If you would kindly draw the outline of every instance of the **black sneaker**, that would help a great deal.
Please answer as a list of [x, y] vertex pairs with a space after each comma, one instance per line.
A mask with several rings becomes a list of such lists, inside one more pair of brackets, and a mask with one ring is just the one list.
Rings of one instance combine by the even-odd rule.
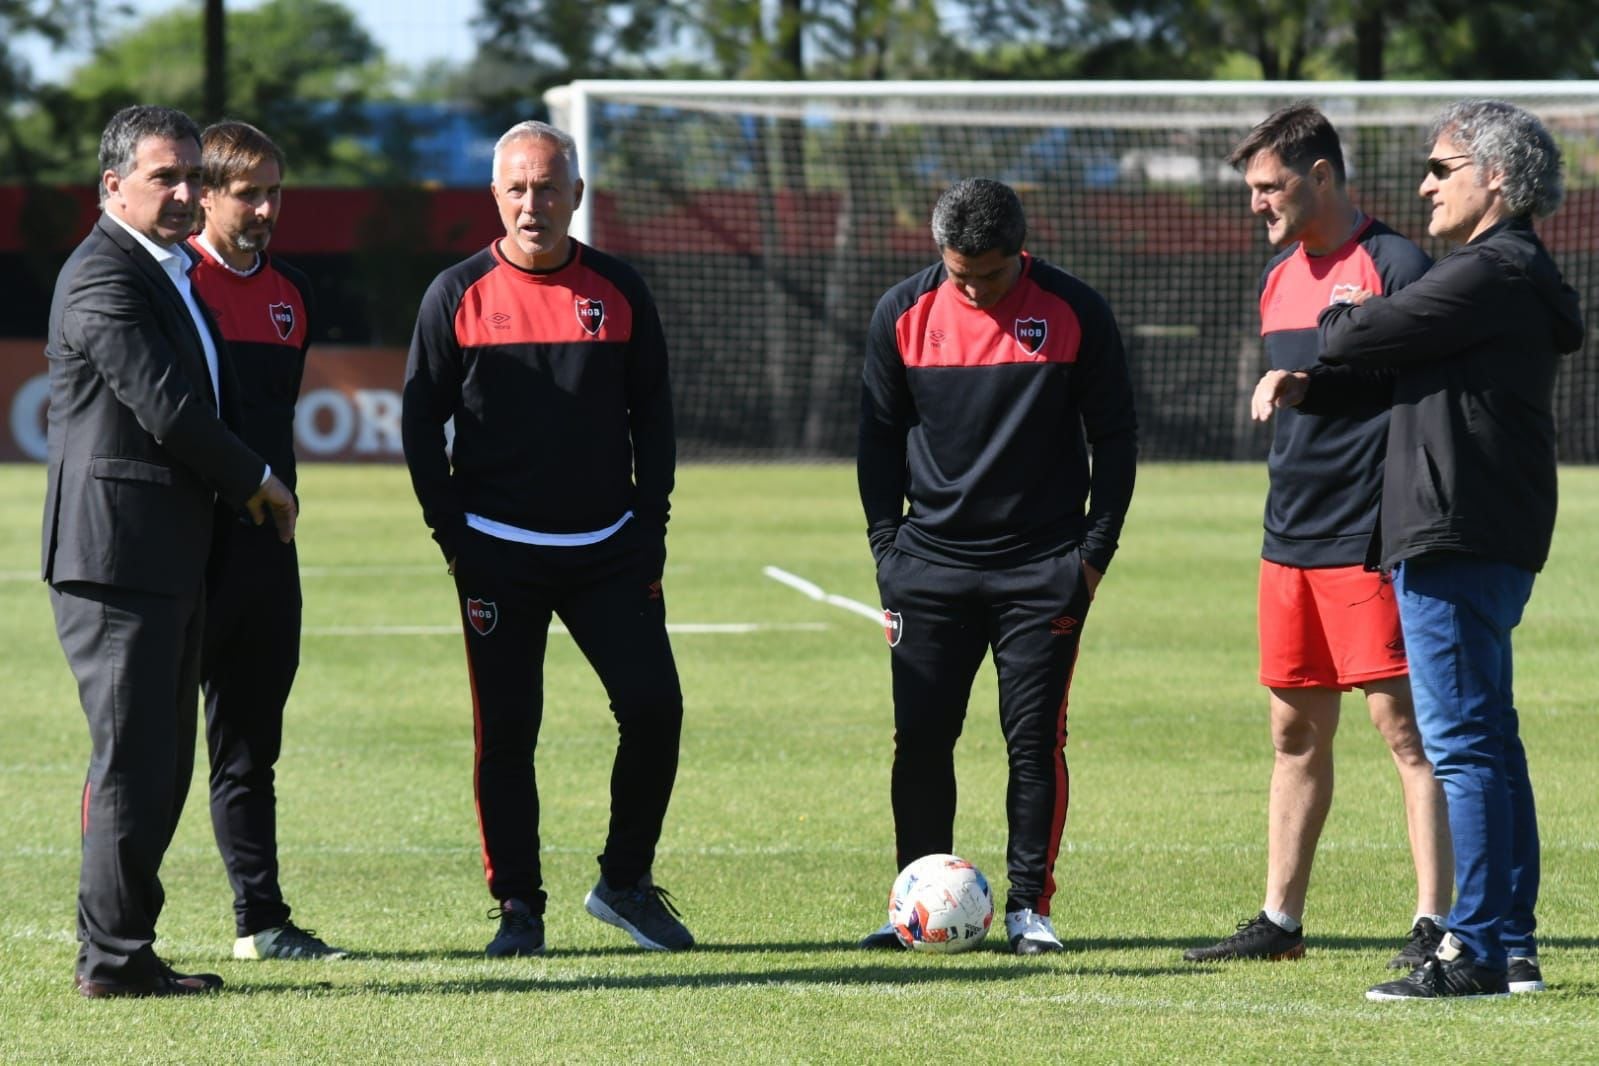
[[870, 950], [905, 950], [905, 946], [896, 933], [892, 923], [886, 923], [881, 927], [858, 942], [858, 948]]
[[1303, 928], [1291, 932], [1274, 923], [1263, 911], [1258, 915], [1239, 924], [1236, 932], [1215, 944], [1185, 951], [1183, 959], [1193, 962], [1220, 961], [1238, 959], [1253, 959], [1275, 961], [1297, 959], [1305, 955]]
[[492, 958], [542, 955], [546, 949], [542, 916], [533, 914], [528, 904], [518, 899], [506, 899], [488, 913], [488, 918], [498, 918], [500, 923], [496, 936], [485, 948], [485, 955]]
[[1419, 966], [1429, 957], [1436, 953], [1444, 935], [1444, 930], [1429, 917], [1421, 917], [1414, 924], [1402, 949], [1386, 964], [1389, 969], [1413, 969]]
[[695, 942], [691, 933], [678, 919], [680, 913], [665, 890], [654, 884], [647, 874], [637, 885], [626, 889], [615, 889], [609, 886], [602, 875], [585, 899], [585, 908], [591, 915], [628, 933], [638, 945], [648, 950], [665, 951], [682, 951], [693, 947]]
[[1509, 991], [1514, 994], [1545, 991], [1546, 986], [1542, 976], [1537, 956], [1511, 956], [1508, 961], [1507, 982]]
[[1435, 956], [1429, 958], [1405, 978], [1376, 986], [1367, 991], [1366, 998], [1372, 1001], [1396, 1001], [1416, 999], [1464, 998], [1491, 998], [1506, 997], [1510, 994], [1505, 973], [1479, 967], [1471, 959], [1461, 956], [1446, 961]]

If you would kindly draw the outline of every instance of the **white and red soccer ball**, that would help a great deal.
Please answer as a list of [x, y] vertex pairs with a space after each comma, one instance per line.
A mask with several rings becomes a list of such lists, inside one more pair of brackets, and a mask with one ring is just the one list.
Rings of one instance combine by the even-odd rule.
[[911, 862], [897, 877], [889, 894], [888, 919], [901, 943], [913, 950], [937, 953], [957, 953], [975, 948], [986, 936], [993, 919], [994, 905], [987, 879], [972, 863], [951, 854], [930, 854]]

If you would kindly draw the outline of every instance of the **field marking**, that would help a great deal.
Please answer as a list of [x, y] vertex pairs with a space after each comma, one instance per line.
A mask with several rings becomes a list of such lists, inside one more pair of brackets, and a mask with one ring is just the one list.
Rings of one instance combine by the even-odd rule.
[[[345, 637], [369, 637], [459, 635], [463, 632], [460, 625], [376, 625], [372, 626], [309, 626], [302, 629], [302, 636]], [[739, 635], [766, 632], [823, 632], [831, 627], [826, 623], [805, 622], [801, 623], [667, 623], [666, 630], [672, 634], [686, 634]], [[559, 634], [568, 633], [565, 626], [554, 622], [548, 632]]]
[[879, 626], [883, 625], [883, 610], [837, 594], [828, 593], [819, 586], [799, 576], [775, 566], [768, 565], [762, 569], [766, 576], [799, 592], [813, 600], [835, 606], [870, 620]]

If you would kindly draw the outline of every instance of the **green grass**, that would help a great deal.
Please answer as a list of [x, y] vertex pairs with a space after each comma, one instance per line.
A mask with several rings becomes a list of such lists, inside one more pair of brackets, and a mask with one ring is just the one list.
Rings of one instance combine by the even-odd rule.
[[[850, 944], [879, 923], [892, 870], [887, 652], [872, 623], [764, 578], [761, 567], [776, 564], [839, 594], [873, 604], [875, 591], [850, 467], [702, 466], [681, 470], [666, 582], [673, 622], [826, 623], [825, 629], [673, 637], [688, 705], [680, 775], [655, 873], [676, 896], [702, 947], [681, 957], [647, 955], [581, 911], [604, 833], [612, 728], [598, 683], [565, 637], [551, 639], [540, 762], [551, 954], [539, 960], [492, 960], [472, 799], [470, 711], [460, 635], [330, 635], [332, 628], [457, 624], [451, 588], [399, 468], [308, 466], [303, 472], [306, 639], [279, 767], [282, 877], [298, 918], [361, 956], [337, 964], [234, 963], [230, 900], [206, 816], [201, 774], [163, 871], [168, 900], [157, 948], [178, 966], [222, 972], [229, 988], [208, 1000], [84, 1002], [72, 993], [78, 802], [88, 738], [36, 571], [41, 469], [0, 469], [0, 1062], [905, 1061], [1591, 1061], [1599, 1044], [1599, 878], [1593, 652], [1599, 619], [1590, 570], [1599, 552], [1599, 470], [1567, 469], [1555, 552], [1518, 635], [1518, 695], [1540, 803], [1545, 872], [1541, 920], [1546, 995], [1472, 1004], [1378, 1005], [1362, 999], [1409, 924], [1413, 889], [1396, 779], [1378, 737], [1354, 708], [1338, 738], [1339, 786], [1310, 892], [1308, 957], [1294, 964], [1194, 967], [1180, 961], [1183, 947], [1216, 938], [1261, 903], [1269, 748], [1264, 695], [1254, 681], [1254, 591], [1264, 473], [1256, 466], [1154, 466], [1144, 469], [1123, 544], [1086, 631], [1072, 699], [1072, 800], [1054, 913], [1068, 951], [1040, 960], [1009, 957], [998, 937], [976, 953], [947, 958], [856, 953]], [[956, 848], [1003, 883], [1003, 756], [991, 672], [984, 667], [958, 755], [962, 789]]]

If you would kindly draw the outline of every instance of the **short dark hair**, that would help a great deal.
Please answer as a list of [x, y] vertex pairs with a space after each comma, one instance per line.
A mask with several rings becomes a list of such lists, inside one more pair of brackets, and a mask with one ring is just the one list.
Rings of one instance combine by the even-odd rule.
[[940, 249], [949, 249], [963, 256], [980, 256], [996, 249], [1008, 257], [1021, 251], [1027, 232], [1026, 220], [1019, 197], [1007, 184], [988, 178], [969, 178], [952, 185], [940, 196], [933, 209], [931, 225], [933, 238]]
[[100, 202], [103, 207], [107, 194], [103, 180], [104, 173], [109, 170], [123, 178], [133, 170], [138, 146], [147, 136], [176, 141], [187, 138], [193, 140], [197, 147], [202, 143], [198, 125], [186, 114], [176, 109], [153, 105], [132, 105], [115, 112], [105, 128], [100, 142], [98, 181]]
[[1446, 108], [1432, 126], [1431, 142], [1445, 135], [1477, 164], [1477, 184], [1484, 183], [1488, 171], [1496, 171], [1502, 179], [1501, 196], [1508, 211], [1514, 217], [1547, 216], [1556, 210], [1564, 197], [1560, 149], [1543, 123], [1531, 113], [1506, 101], [1477, 99], [1460, 101]]
[[1237, 169], [1246, 168], [1253, 157], [1263, 150], [1270, 150], [1288, 167], [1303, 175], [1319, 159], [1327, 159], [1336, 180], [1341, 186], [1347, 179], [1340, 139], [1334, 127], [1324, 114], [1307, 101], [1300, 101], [1277, 110], [1252, 129], [1227, 157], [1227, 163]]
[[270, 159], [277, 164], [281, 173], [285, 168], [285, 159], [281, 150], [266, 134], [249, 123], [235, 120], [222, 120], [206, 128], [202, 135], [202, 185], [212, 189], [222, 189], [232, 182], [241, 178]]

